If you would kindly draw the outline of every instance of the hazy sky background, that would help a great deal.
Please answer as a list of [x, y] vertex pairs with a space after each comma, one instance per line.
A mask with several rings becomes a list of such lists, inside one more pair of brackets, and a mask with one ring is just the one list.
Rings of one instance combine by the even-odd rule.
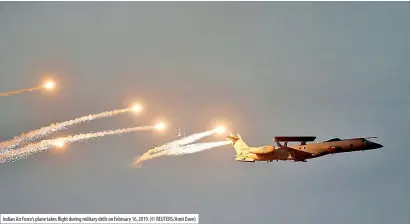
[[[5, 140], [23, 132], [56, 122], [102, 111], [127, 107], [135, 99], [141, 100], [145, 106], [145, 112], [138, 116], [127, 114], [122, 116], [95, 121], [69, 129], [54, 136], [150, 124], [159, 118], [165, 118], [170, 125], [168, 133], [144, 132], [107, 137], [69, 145], [64, 152], [53, 150], [39, 154], [35, 157], [8, 164], [0, 164], [0, 213], [200, 213], [200, 223], [357, 223], [409, 223], [409, 122], [409, 54], [409, 2], [299, 2], [232, 3], [182, 2], [104, 2], [49, 2], [45, 3], [1, 2], [0, 7], [0, 90], [5, 91], [37, 85], [45, 73], [55, 73], [60, 87], [53, 93], [40, 91], [1, 98], [0, 139]], [[303, 163], [284, 162], [262, 163], [241, 163], [234, 161], [234, 151], [231, 146], [180, 157], [164, 157], [149, 161], [138, 170], [128, 167], [134, 158], [150, 148], [175, 138], [177, 127], [188, 134], [210, 129], [222, 121], [234, 132], [240, 133], [249, 145], [272, 144], [274, 135], [316, 135], [319, 142], [332, 138], [378, 136], [383, 148], [372, 151], [326, 156]], [[217, 135], [204, 141], [222, 140]]]

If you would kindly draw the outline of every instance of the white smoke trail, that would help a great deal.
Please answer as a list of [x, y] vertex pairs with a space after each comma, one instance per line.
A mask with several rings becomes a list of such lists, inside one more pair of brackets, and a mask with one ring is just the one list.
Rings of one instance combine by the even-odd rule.
[[219, 132], [218, 131], [217, 129], [216, 129], [212, 129], [214, 130], [211, 130], [199, 133], [193, 134], [189, 136], [185, 137], [181, 139], [170, 142], [158, 147], [153, 148], [146, 152], [146, 154], [154, 153], [169, 149], [173, 147], [175, 147], [189, 144], [190, 143], [194, 142], [211, 135]]
[[140, 162], [145, 160], [149, 160], [163, 155], [167, 154], [168, 150], [177, 147], [189, 144], [190, 143], [197, 141], [203, 138], [219, 132], [218, 128], [199, 133], [196, 133], [186, 137], [165, 144], [161, 146], [150, 149], [145, 153], [134, 159], [133, 163], [130, 165], [135, 166]]
[[209, 149], [227, 145], [231, 144], [231, 141], [218, 141], [216, 142], [212, 142], [202, 143], [192, 144], [180, 147], [175, 148], [168, 150], [167, 155], [180, 155], [196, 153], [201, 151]]
[[30, 141], [44, 137], [53, 133], [67, 128], [74, 125], [90, 121], [97, 119], [102, 118], [113, 116], [133, 111], [133, 108], [127, 108], [123, 109], [108, 111], [96, 114], [92, 114], [71, 120], [59, 123], [53, 124], [49, 126], [43, 127], [39, 129], [24, 133], [11, 139], [6, 141], [0, 142], [0, 153], [3, 151], [13, 149], [19, 147], [23, 144]]
[[216, 141], [218, 142], [213, 142], [201, 143], [191, 144], [183, 146], [175, 146], [162, 151], [157, 153], [149, 154], [146, 153], [136, 159], [132, 164], [132, 166], [137, 167], [138, 167], [141, 162], [153, 159], [162, 156], [166, 155], [175, 156], [196, 153], [205, 150], [222, 146], [231, 144], [231, 141]]
[[21, 89], [17, 90], [10, 91], [8, 92], [0, 93], [0, 96], [7, 96], [16, 94], [20, 94], [20, 93], [33, 91], [42, 89], [44, 87], [42, 86], [37, 86], [39, 87], [34, 87]]
[[89, 139], [94, 138], [101, 137], [109, 135], [113, 135], [126, 133], [138, 131], [149, 130], [157, 127], [154, 126], [143, 126], [139, 127], [127, 128], [122, 129], [110, 130], [98, 132], [93, 133], [81, 134], [70, 136], [47, 140], [44, 140], [38, 143], [31, 144], [21, 148], [15, 150], [9, 151], [5, 151], [2, 153], [0, 153], [0, 163], [10, 162], [16, 160], [23, 159], [33, 154], [49, 149], [54, 146], [61, 145], [67, 143], [71, 143]]
[[220, 126], [214, 129], [207, 131], [199, 133], [193, 134], [189, 136], [167, 143], [161, 146], [150, 149], [145, 153], [134, 159], [133, 163], [129, 165], [136, 167], [140, 166], [139, 165], [141, 161], [149, 160], [165, 155], [171, 150], [176, 148], [180, 148], [185, 145], [192, 143], [203, 138], [211, 135], [217, 133], [224, 133], [225, 129], [225, 128]]

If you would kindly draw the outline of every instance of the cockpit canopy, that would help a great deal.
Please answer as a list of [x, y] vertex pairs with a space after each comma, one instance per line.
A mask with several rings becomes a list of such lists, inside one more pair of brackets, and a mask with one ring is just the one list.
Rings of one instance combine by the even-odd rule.
[[372, 142], [364, 138], [361, 138], [361, 141], [365, 143], [369, 143]]
[[341, 141], [341, 139], [339, 138], [335, 138], [331, 139], [323, 142], [328, 142]]

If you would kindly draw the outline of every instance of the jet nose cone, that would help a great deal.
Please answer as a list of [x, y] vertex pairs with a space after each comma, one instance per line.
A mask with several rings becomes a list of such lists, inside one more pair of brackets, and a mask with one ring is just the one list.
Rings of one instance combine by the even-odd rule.
[[376, 149], [384, 147], [383, 146], [383, 145], [376, 143], [374, 143], [371, 145], [372, 149]]

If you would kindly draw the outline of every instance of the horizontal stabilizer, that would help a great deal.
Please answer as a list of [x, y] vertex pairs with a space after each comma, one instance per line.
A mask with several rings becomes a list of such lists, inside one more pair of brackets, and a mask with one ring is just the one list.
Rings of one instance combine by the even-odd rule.
[[235, 161], [236, 159], [236, 161], [249, 162], [255, 162], [255, 159], [243, 157], [236, 157]]

